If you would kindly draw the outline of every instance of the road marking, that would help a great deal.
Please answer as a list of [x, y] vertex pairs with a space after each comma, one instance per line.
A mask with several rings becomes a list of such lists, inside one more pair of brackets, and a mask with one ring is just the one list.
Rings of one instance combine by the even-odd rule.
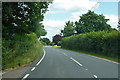
[[34, 67], [30, 70], [32, 71], [35, 70], [36, 67]]
[[95, 56], [87, 55], [98, 59], [104, 60], [110, 62], [117, 64], [119, 64], [119, 63], [109, 60], [102, 58], [100, 58]]
[[29, 75], [30, 74], [26, 74], [23, 78], [22, 80], [25, 80]]
[[44, 49], [43, 48], [44, 53], [42, 58], [41, 59], [36, 65], [37, 66], [41, 63], [45, 56], [45, 54], [46, 54]]
[[99, 78], [95, 75], [92, 75], [96, 78]]
[[73, 58], [71, 56], [70, 59], [71, 59], [79, 65], [82, 66], [84, 65], [81, 64]]
[[62, 53], [66, 56], [69, 56], [65, 53]]
[[89, 69], [84, 69], [87, 70]]

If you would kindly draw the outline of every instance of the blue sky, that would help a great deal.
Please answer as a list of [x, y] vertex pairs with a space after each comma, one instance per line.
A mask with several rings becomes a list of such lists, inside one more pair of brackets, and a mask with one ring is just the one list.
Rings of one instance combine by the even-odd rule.
[[[87, 13], [87, 11], [93, 9], [95, 13], [99, 14], [103, 14], [104, 15], [106, 19], [110, 19], [108, 22], [108, 24], [112, 25], [110, 26], [114, 28], [118, 27], [117, 26], [118, 18], [118, 4], [117, 0], [116, 2], [106, 2], [100, 1], [102, 2], [97, 2], [98, 0], [97, 1], [93, 0], [54, 0], [52, 4], [50, 4], [48, 10], [44, 16], [45, 16], [45, 18], [43, 22], [44, 25], [47, 32], [47, 35], [43, 37], [46, 37], [50, 39], [52, 42], [52, 37], [55, 35], [60, 33], [60, 30], [64, 28], [65, 22], [67, 22], [69, 20], [74, 22], [79, 20], [79, 16], [81, 16], [83, 14]], [[92, 8], [93, 7], [95, 8]]]

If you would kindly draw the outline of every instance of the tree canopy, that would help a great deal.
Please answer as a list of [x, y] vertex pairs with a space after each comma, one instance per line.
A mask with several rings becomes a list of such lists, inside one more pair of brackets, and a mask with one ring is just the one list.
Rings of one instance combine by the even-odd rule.
[[62, 34], [64, 38], [65, 37], [73, 35], [75, 32], [75, 27], [73, 22], [68, 21], [68, 23], [67, 21], [63, 30], [61, 30], [61, 36]]
[[57, 34], [54, 36], [53, 37], [53, 44], [54, 42], [56, 46], [58, 42], [61, 41], [62, 37], [61, 35]]
[[120, 32], [120, 18], [118, 22], [118, 28]]
[[75, 29], [77, 32], [77, 34], [81, 33], [85, 33], [93, 31], [95, 31], [95, 32], [100, 30], [101, 31], [106, 30], [110, 31], [111, 29], [111, 27], [108, 23], [107, 25], [107, 21], [109, 21], [109, 19], [105, 19], [105, 16], [96, 14], [94, 12], [90, 11], [87, 12], [89, 13], [84, 14], [81, 16], [80, 17], [79, 21], [77, 22], [76, 20], [75, 24], [76, 28]]
[[47, 38], [41, 38], [40, 41], [44, 42], [48, 45], [50, 42], [51, 41]]
[[47, 2], [3, 2], [3, 6], [1, 7], [3, 7], [2, 12], [3, 16], [2, 14], [2, 32], [3, 30], [2, 34], [3, 38], [8, 38], [6, 39], [14, 37], [15, 34], [22, 34], [34, 32], [37, 36], [38, 37], [45, 35], [46, 35], [46, 32], [42, 23], [39, 22], [43, 21], [44, 17], [44, 15], [43, 15], [47, 10], [49, 3]]
[[100, 14], [101, 15], [94, 13], [94, 12], [89, 10], [86, 14], [84, 14], [81, 16], [80, 17], [79, 21], [71, 22], [70, 21], [66, 22], [65, 26], [64, 24], [64, 28], [65, 29], [61, 30], [61, 35], [64, 37], [72, 36], [76, 34], [84, 33], [91, 32], [96, 31], [94, 32], [100, 31], [104, 31], [102, 30], [107, 31], [117, 30], [112, 28], [111, 27], [109, 24], [106, 23], [110, 20], [109, 19], [105, 19], [105, 16], [104, 16]]

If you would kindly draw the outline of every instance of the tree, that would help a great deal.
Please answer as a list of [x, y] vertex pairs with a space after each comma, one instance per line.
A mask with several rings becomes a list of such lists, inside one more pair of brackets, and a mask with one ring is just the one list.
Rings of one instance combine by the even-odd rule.
[[41, 24], [40, 27], [37, 28], [35, 32], [38, 38], [41, 36], [45, 36], [47, 33], [45, 29], [44, 30], [44, 25]]
[[118, 28], [120, 32], [120, 18], [118, 22]]
[[62, 38], [62, 36], [58, 34], [57, 34], [54, 36], [53, 37], [53, 41], [55, 44], [56, 46], [59, 40], [60, 42]]
[[102, 15], [95, 14], [94, 12], [90, 11], [87, 12], [89, 13], [84, 14], [81, 16], [80, 17], [79, 21], [77, 22], [76, 20], [75, 24], [76, 28], [75, 29], [77, 32], [77, 34], [91, 32], [92, 31], [96, 31], [94, 32], [101, 30], [101, 31], [106, 30], [110, 31], [111, 29], [111, 27], [108, 23], [107, 25], [107, 21], [109, 21], [109, 19], [104, 19], [106, 18]]
[[[32, 35], [31, 38], [35, 38], [37, 37], [33, 37], [32, 36], [36, 36], [39, 38], [41, 36], [46, 35], [47, 32], [46, 32], [42, 23], [41, 22], [43, 21], [45, 12], [46, 12], [49, 4], [49, 2], [3, 2], [2, 5], [2, 45], [3, 43], [2, 48], [2, 52], [5, 53], [8, 51], [6, 50], [10, 50], [14, 47], [15, 47], [17, 40], [21, 39], [26, 37], [26, 34], [29, 38], [30, 36], [27, 35], [31, 34], [32, 34]], [[35, 35], [34, 34], [35, 32]]]
[[44, 14], [47, 10], [49, 3], [50, 2], [31, 2], [33, 3], [27, 2], [10, 2], [12, 3], [7, 2], [3, 2], [2, 5], [3, 9], [2, 7], [2, 29], [3, 33], [2, 31], [3, 38], [10, 39], [14, 37], [16, 33], [17, 34], [24, 34], [28, 33], [28, 34], [32, 32], [36, 33], [36, 34], [39, 38], [41, 35], [45, 35], [46, 33], [46, 32], [43, 26], [40, 22], [43, 21], [44, 17]]
[[[37, 52], [39, 52], [42, 48], [41, 42], [39, 41], [38, 41], [37, 37], [39, 38], [41, 36], [46, 35], [47, 32], [45, 30], [43, 24], [40, 23], [43, 21], [45, 12], [46, 12], [49, 4], [49, 2], [3, 2], [2, 5], [2, 56], [3, 61], [2, 65], [3, 69], [5, 69], [11, 67], [21, 66], [21, 62], [23, 61], [16, 63], [16, 59], [17, 61], [20, 56], [21, 58], [26, 56], [28, 56], [24, 54], [28, 53], [32, 48], [34, 52], [35, 51], [34, 55], [37, 55]], [[30, 60], [26, 63], [23, 64], [26, 64], [30, 62], [38, 56], [31, 56]], [[11, 64], [8, 64], [11, 62], [13, 62], [13, 63]], [[36, 52], [35, 50], [39, 50]], [[13, 65], [14, 63], [15, 62], [15, 65]], [[9, 65], [13, 66], [7, 66]]]
[[44, 42], [48, 45], [50, 42], [51, 41], [47, 38], [41, 38], [40, 41]]
[[62, 34], [64, 38], [65, 37], [73, 35], [75, 32], [75, 28], [73, 22], [68, 21], [67, 23], [66, 21], [66, 24], [63, 30], [61, 30], [61, 36]]

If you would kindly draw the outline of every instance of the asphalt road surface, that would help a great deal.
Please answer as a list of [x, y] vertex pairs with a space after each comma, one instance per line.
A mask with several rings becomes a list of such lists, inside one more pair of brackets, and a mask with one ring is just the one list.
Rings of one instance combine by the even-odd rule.
[[22, 75], [23, 79], [30, 78], [118, 78], [118, 63], [103, 59], [92, 56], [85, 54], [75, 52], [67, 50], [65, 50], [53, 47], [48, 46], [44, 46], [44, 54], [42, 58], [37, 63], [33, 65], [33, 67]]

